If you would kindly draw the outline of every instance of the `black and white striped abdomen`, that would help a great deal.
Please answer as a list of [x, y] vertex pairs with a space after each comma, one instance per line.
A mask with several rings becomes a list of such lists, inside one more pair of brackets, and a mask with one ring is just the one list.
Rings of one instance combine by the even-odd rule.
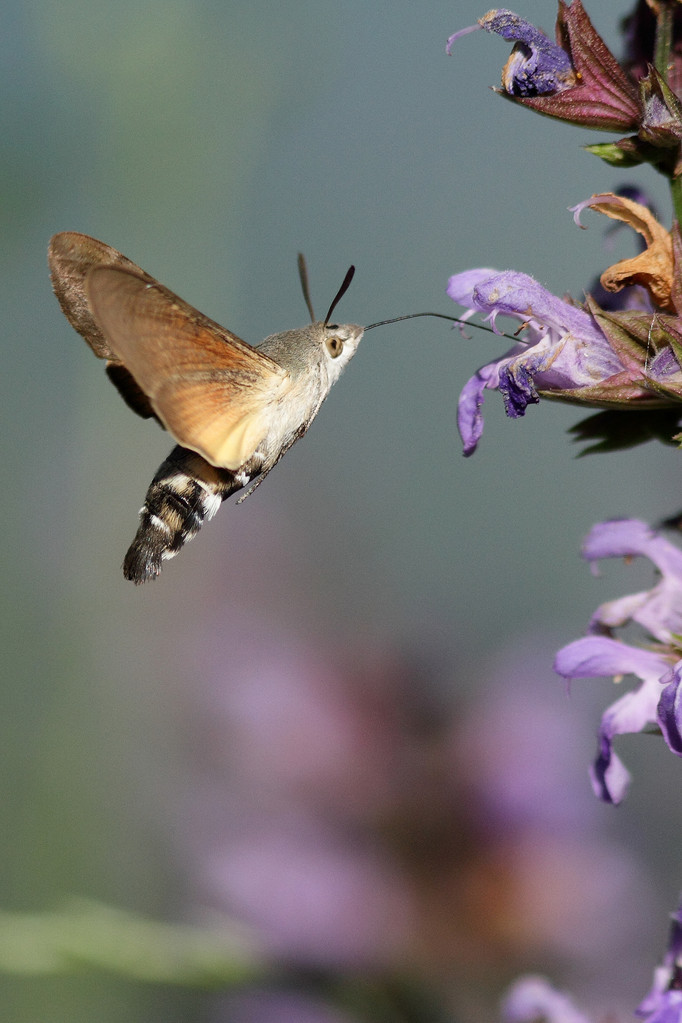
[[139, 585], [159, 575], [162, 562], [176, 555], [185, 543], [194, 537], [205, 521], [212, 518], [225, 498], [245, 485], [248, 480], [229, 471], [213, 467], [197, 453], [177, 445], [159, 468], [148, 489], [144, 505], [140, 512], [141, 521], [135, 537], [124, 559], [123, 570], [125, 578]]

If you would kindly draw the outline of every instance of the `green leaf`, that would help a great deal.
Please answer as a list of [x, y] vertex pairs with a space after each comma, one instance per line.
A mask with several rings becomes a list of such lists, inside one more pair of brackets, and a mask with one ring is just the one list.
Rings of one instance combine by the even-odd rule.
[[149, 983], [221, 988], [244, 984], [262, 976], [264, 968], [252, 942], [231, 923], [213, 931], [190, 925], [158, 922], [124, 910], [87, 900], [77, 899], [52, 912], [28, 914], [0, 910], [0, 971], [13, 974], [44, 975], [66, 974], [88, 970], [102, 970]]

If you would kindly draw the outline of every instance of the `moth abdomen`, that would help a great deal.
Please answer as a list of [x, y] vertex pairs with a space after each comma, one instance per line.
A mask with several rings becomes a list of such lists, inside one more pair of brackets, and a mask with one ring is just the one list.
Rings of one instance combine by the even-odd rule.
[[199, 455], [178, 445], [159, 468], [148, 489], [144, 505], [140, 512], [140, 523], [135, 537], [124, 559], [123, 570], [125, 578], [139, 584], [155, 578], [161, 570], [162, 562], [176, 555], [184, 544], [195, 536], [205, 521], [213, 517], [224, 499], [244, 485], [244, 481], [228, 471], [215, 468]]

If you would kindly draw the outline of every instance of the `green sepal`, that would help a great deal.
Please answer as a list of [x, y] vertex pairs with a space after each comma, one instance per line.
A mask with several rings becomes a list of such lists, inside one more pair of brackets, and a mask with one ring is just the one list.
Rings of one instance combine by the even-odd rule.
[[646, 162], [646, 158], [638, 153], [635, 148], [627, 152], [617, 143], [600, 143], [583, 146], [583, 149], [587, 152], [598, 157], [608, 164], [614, 166], [625, 168], [633, 167]]

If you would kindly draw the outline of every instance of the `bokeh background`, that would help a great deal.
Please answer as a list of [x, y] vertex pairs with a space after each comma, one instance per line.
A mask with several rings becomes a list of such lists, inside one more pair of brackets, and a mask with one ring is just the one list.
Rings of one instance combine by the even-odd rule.
[[[602, 137], [533, 116], [493, 94], [508, 44], [479, 32], [445, 56], [445, 39], [486, 11], [480, 4], [305, 0], [279, 5], [253, 0], [5, 0], [0, 38], [3, 373], [3, 505], [0, 890], [3, 910], [43, 913], [75, 894], [159, 920], [219, 929], [239, 921], [276, 969], [267, 983], [221, 993], [139, 981], [104, 970], [0, 975], [0, 1015], [13, 1021], [232, 1020], [244, 1023], [378, 1019], [490, 1019], [502, 987], [520, 970], [548, 971], [591, 1006], [632, 1008], [646, 991], [682, 881], [679, 858], [680, 766], [654, 739], [620, 743], [636, 783], [619, 810], [596, 805], [586, 778], [600, 709], [613, 698], [609, 682], [575, 684], [570, 701], [551, 668], [553, 650], [581, 634], [596, 603], [649, 582], [647, 569], [611, 567], [596, 581], [579, 558], [580, 541], [593, 522], [618, 514], [656, 521], [682, 507], [675, 450], [650, 444], [625, 453], [579, 459], [567, 431], [581, 411], [545, 403], [512, 423], [491, 398], [479, 452], [463, 460], [455, 425], [456, 397], [466, 378], [505, 343], [475, 330], [468, 340], [439, 320], [418, 320], [371, 332], [308, 435], [245, 504], [226, 507], [154, 584], [135, 590], [119, 571], [147, 485], [171, 445], [167, 435], [128, 412], [89, 350], [60, 314], [46, 274], [46, 242], [56, 230], [82, 230], [115, 246], [189, 301], [252, 343], [307, 320], [296, 273], [296, 251], [307, 254], [314, 304], [322, 314], [351, 262], [358, 274], [337, 315], [359, 324], [426, 309], [455, 313], [444, 291], [449, 274], [474, 266], [514, 267], [579, 298], [602, 267], [635, 249], [624, 231], [606, 254], [600, 218], [586, 214], [587, 231], [578, 231], [566, 207], [626, 180], [579, 148]], [[592, 5], [595, 25], [612, 45], [628, 5]], [[634, 171], [626, 181], [646, 187], [668, 221], [667, 192], [652, 172]], [[526, 0], [520, 12], [552, 33], [556, 7], [548, 0]], [[350, 977], [375, 985], [366, 1001], [335, 997]]]

